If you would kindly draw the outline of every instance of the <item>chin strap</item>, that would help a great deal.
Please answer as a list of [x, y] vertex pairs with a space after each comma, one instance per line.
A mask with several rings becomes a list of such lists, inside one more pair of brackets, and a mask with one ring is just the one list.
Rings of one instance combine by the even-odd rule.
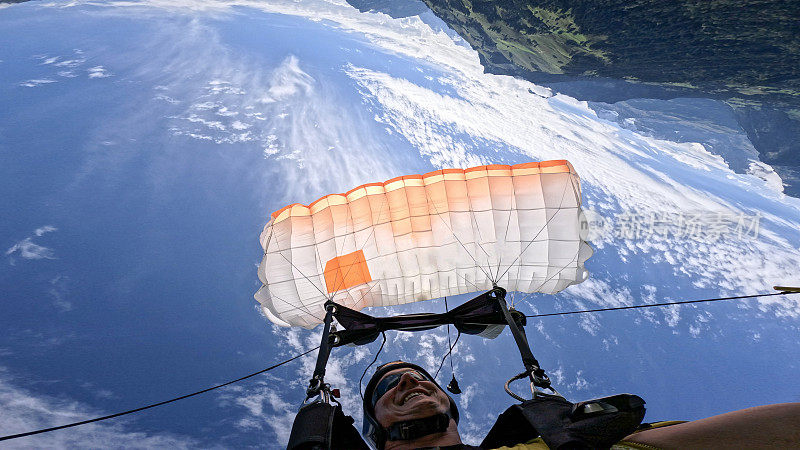
[[440, 413], [429, 417], [398, 422], [392, 424], [386, 430], [387, 441], [405, 441], [414, 440], [427, 435], [444, 432], [448, 429], [451, 417], [449, 413]]

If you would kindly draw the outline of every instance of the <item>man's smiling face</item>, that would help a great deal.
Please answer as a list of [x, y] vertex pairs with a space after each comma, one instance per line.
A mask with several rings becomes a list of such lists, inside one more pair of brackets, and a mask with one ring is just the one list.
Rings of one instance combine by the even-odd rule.
[[429, 417], [439, 413], [446, 413], [449, 409], [450, 404], [447, 395], [432, 382], [421, 376], [413, 369], [401, 368], [387, 373], [381, 380], [394, 374], [402, 374], [397, 384], [378, 399], [375, 405], [375, 417], [382, 426], [387, 427], [395, 422]]

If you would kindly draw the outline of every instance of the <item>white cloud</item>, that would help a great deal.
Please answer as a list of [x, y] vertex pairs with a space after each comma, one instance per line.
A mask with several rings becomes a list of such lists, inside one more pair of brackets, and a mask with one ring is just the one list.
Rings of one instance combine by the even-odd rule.
[[169, 96], [161, 94], [159, 94], [154, 97], [155, 99], [164, 101], [171, 104], [177, 104], [181, 103], [180, 101], [173, 98]]
[[54, 63], [53, 65], [57, 67], [63, 67], [74, 68], [79, 66], [85, 62], [87, 60], [81, 58], [77, 59], [65, 60]]
[[[376, 103], [380, 121], [408, 139], [436, 167], [462, 167], [490, 162], [518, 162], [526, 160], [568, 159], [581, 175], [585, 195], [589, 201], [596, 200], [602, 215], [613, 216], [621, 211], [631, 211], [641, 215], [705, 211], [710, 215], [720, 213], [762, 215], [759, 239], [747, 239], [735, 236], [701, 241], [657, 235], [639, 239], [622, 239], [612, 235], [604, 238], [602, 243], [618, 249], [622, 262], [666, 261], [672, 266], [672, 274], [660, 279], [672, 288], [677, 283], [706, 287], [715, 286], [723, 292], [758, 292], [783, 279], [800, 281], [794, 268], [800, 263], [796, 236], [786, 231], [800, 229], [800, 201], [765, 188], [763, 181], [751, 176], [734, 173], [725, 162], [699, 144], [670, 142], [643, 136], [602, 121], [584, 103], [562, 95], [546, 98], [527, 94], [528, 83], [508, 77], [488, 75], [470, 75], [474, 67], [465, 59], [461, 68], [438, 80], [455, 91], [452, 95], [371, 69], [350, 67], [347, 72], [361, 87], [362, 94]], [[769, 304], [774, 314], [800, 317], [794, 301], [783, 299], [779, 302], [761, 299], [763, 305]], [[603, 304], [631, 303], [629, 292], [624, 301], [616, 296], [601, 299]], [[582, 292], [599, 287], [578, 285], [568, 290]], [[707, 190], [694, 187], [698, 179], [707, 180]], [[486, 147], [501, 149], [493, 157], [485, 152]], [[596, 328], [584, 320], [581, 324], [589, 331]], [[681, 318], [670, 312], [668, 324]]]
[[48, 295], [53, 299], [53, 304], [62, 311], [70, 311], [73, 307], [72, 303], [67, 299], [69, 278], [64, 275], [58, 275], [49, 281], [51, 286], [47, 291]]
[[468, 410], [471, 401], [475, 396], [478, 392], [478, 383], [472, 383], [465, 388], [462, 392], [458, 398], [460, 406], [464, 410]]
[[570, 384], [570, 387], [574, 388], [574, 389], [579, 391], [583, 390], [587, 390], [589, 388], [589, 384], [587, 380], [582, 376], [584, 371], [578, 370], [576, 374], [576, 379], [574, 383]]
[[[0, 435], [8, 435], [61, 425], [103, 415], [108, 413], [82, 403], [65, 398], [37, 394], [17, 385], [7, 369], [0, 367]], [[201, 444], [193, 439], [169, 433], [159, 434], [131, 431], [123, 419], [115, 419], [110, 421], [84, 425], [65, 430], [56, 431], [2, 442], [4, 449], [53, 448], [172, 448], [187, 449], [196, 448]]]
[[250, 124], [244, 123], [240, 121], [234, 121], [231, 125], [233, 129], [240, 130], [244, 130], [250, 128], [251, 126]]
[[222, 405], [235, 405], [245, 409], [248, 413], [236, 420], [236, 426], [244, 430], [255, 430], [270, 429], [276, 436], [281, 446], [285, 446], [288, 441], [295, 415], [299, 405], [286, 402], [281, 396], [281, 392], [270, 387], [275, 385], [275, 380], [262, 381], [242, 387], [231, 389], [220, 395], [220, 401]]
[[[171, 10], [229, 11], [232, 5], [244, 5], [272, 12], [323, 20], [330, 26], [359, 33], [381, 51], [414, 57], [426, 68], [440, 73], [421, 86], [410, 80], [365, 67], [348, 67], [347, 73], [375, 108], [377, 120], [396, 136], [403, 137], [434, 166], [466, 166], [492, 162], [512, 163], [532, 159], [569, 159], [581, 175], [587, 201], [596, 203], [601, 214], [612, 215], [621, 211], [653, 212], [695, 209], [751, 212], [766, 210], [764, 238], [754, 242], [722, 241], [703, 244], [678, 240], [617, 241], [606, 235], [598, 245], [618, 249], [623, 271], [638, 272], [649, 262], [661, 262], [658, 280], [648, 279], [646, 291], [634, 294], [620, 285], [617, 273], [590, 280], [567, 291], [580, 307], [587, 301], [604, 306], [627, 306], [641, 299], [649, 303], [661, 300], [655, 293], [674, 292], [675, 285], [705, 282], [719, 291], [754, 292], [774, 280], [797, 283], [798, 241], [786, 231], [800, 228], [800, 203], [765, 189], [763, 180], [731, 172], [724, 161], [697, 144], [680, 144], [654, 139], [603, 121], [583, 102], [561, 95], [552, 97], [541, 87], [508, 77], [484, 74], [476, 54], [414, 18], [393, 21], [382, 14], [361, 14], [343, 2], [324, 2], [184, 1], [153, 0], [147, 4]], [[171, 57], [149, 68], [169, 73], [164, 67], [211, 74], [197, 86], [190, 86], [184, 76], [169, 84], [196, 94], [199, 103], [183, 112], [174, 133], [222, 144], [246, 141], [260, 144], [266, 157], [273, 158], [287, 179], [304, 179], [281, 194], [291, 201], [316, 198], [319, 194], [400, 173], [384, 161], [385, 148], [373, 148], [375, 140], [355, 133], [359, 124], [340, 114], [341, 103], [322, 75], [298, 58], [290, 55], [279, 66], [264, 69], [232, 56], [213, 32], [194, 21], [189, 29], [175, 33]], [[280, 392], [266, 390], [261, 386], [240, 390], [237, 405], [245, 411], [241, 427], [264, 427], [269, 419], [282, 428], [274, 432], [285, 439], [295, 410], [284, 408], [293, 392], [300, 392], [313, 367], [313, 355], [303, 359], [296, 379]], [[329, 377], [350, 392], [348, 412], [358, 409], [355, 381], [344, 376], [356, 361], [342, 359], [333, 360]], [[281, 347], [300, 351], [316, 345], [319, 334], [293, 331], [275, 332]], [[798, 301], [774, 298], [760, 300], [760, 308], [773, 314], [800, 317]], [[266, 118], [244, 139], [229, 118], [245, 111]], [[428, 365], [438, 364], [439, 337], [420, 338], [421, 354], [408, 354]], [[676, 308], [663, 310], [668, 325], [675, 326], [687, 317]], [[400, 332], [388, 342], [413, 348], [418, 338]], [[587, 318], [580, 323], [588, 333], [598, 332], [599, 322]], [[580, 371], [570, 386], [578, 390], [590, 388]], [[566, 381], [561, 368], [551, 373], [559, 383]], [[137, 2], [109, 2], [113, 5], [142, 6]], [[366, 149], [362, 152], [329, 151], [333, 149]], [[695, 180], [701, 180], [711, 188], [699, 189]], [[441, 89], [430, 89], [429, 83], [438, 83]], [[353, 360], [366, 358], [364, 351]], [[610, 339], [603, 346], [618, 344]], [[535, 326], [543, 332], [541, 321]]]
[[88, 77], [91, 78], [107, 78], [113, 75], [109, 72], [102, 66], [96, 66], [91, 68], [87, 69]]
[[13, 255], [17, 252], [23, 259], [55, 259], [54, 253], [52, 249], [38, 245], [32, 242], [32, 238], [28, 237], [17, 243], [6, 251], [5, 255]]
[[59, 230], [55, 227], [51, 225], [45, 225], [35, 230], [34, 233], [37, 236], [41, 236], [46, 233], [51, 232], [53, 232]]
[[43, 236], [45, 233], [57, 231], [57, 228], [51, 225], [46, 225], [34, 230], [33, 235], [18, 242], [8, 249], [4, 254], [9, 257], [10, 264], [14, 265], [16, 261], [14, 257], [18, 256], [25, 259], [39, 260], [40, 259], [54, 259], [56, 258], [53, 250], [33, 242], [34, 238]]
[[55, 83], [56, 81], [57, 80], [48, 79], [44, 78], [46, 79], [33, 79], [29, 80], [19, 83], [19, 86], [26, 87], [35, 87], [47, 84]]

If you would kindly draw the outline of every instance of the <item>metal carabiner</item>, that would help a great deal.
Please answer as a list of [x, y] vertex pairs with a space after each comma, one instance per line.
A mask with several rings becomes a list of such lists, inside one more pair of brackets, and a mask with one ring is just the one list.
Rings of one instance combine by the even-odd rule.
[[[515, 381], [523, 379], [527, 377], [531, 378], [530, 386], [532, 394], [532, 398], [536, 398], [539, 395], [552, 395], [564, 398], [550, 383], [550, 381], [546, 374], [538, 368], [535, 368], [521, 373], [513, 377], [506, 382], [504, 386], [505, 392], [515, 399], [521, 402], [528, 401], [510, 390], [510, 384]], [[545, 390], [549, 390], [551, 393], [545, 392]]]
[[[330, 384], [321, 384], [320, 380], [316, 379], [314, 380], [318, 382], [318, 387], [315, 389], [308, 388], [306, 399], [303, 401], [302, 405], [318, 402], [323, 402], [327, 404], [331, 404], [331, 399]], [[310, 402], [308, 401], [316, 396], [317, 398]]]

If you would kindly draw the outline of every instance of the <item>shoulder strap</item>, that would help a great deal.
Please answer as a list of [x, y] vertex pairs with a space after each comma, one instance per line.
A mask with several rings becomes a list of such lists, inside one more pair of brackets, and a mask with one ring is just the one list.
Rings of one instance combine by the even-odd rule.
[[293, 424], [287, 450], [370, 450], [353, 425], [354, 420], [349, 416], [345, 416], [338, 404], [330, 404], [323, 402], [314, 402], [305, 405], [299, 410]]
[[505, 446], [512, 446], [540, 436], [551, 450], [606, 449], [637, 429], [645, 414], [644, 402], [640, 397], [630, 394], [620, 394], [573, 404], [562, 397], [538, 393], [534, 399], [512, 406], [499, 416], [497, 421], [481, 444], [482, 448], [495, 448]]

